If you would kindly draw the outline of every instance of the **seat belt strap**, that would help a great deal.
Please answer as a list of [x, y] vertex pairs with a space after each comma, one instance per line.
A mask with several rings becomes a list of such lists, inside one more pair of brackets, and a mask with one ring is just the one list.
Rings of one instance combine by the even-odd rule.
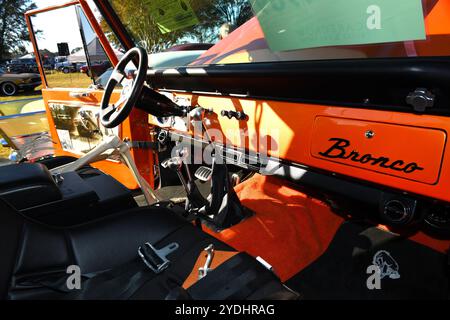
[[[147, 269], [150, 275], [153, 273], [145, 267], [140, 259], [136, 259], [131, 262], [116, 268], [81, 275], [81, 289], [69, 289], [67, 286], [67, 273], [62, 271], [56, 272], [50, 275], [46, 275], [42, 277], [29, 279], [24, 279], [17, 283], [20, 288], [46, 287], [56, 292], [65, 293], [63, 299], [93, 299], [105, 296], [105, 299], [118, 297], [127, 292], [130, 288], [131, 278], [136, 279], [140, 278], [139, 272]], [[116, 292], [119, 287], [121, 292]]]
[[96, 299], [100, 298], [105, 300], [112, 299], [126, 299], [130, 297], [147, 281], [148, 281], [157, 275], [145, 266], [140, 259], [137, 258], [131, 262], [116, 268], [95, 274], [81, 283], [82, 289], [73, 291], [64, 297], [64, 299], [75, 300]]
[[152, 279], [157, 275], [169, 267], [170, 263], [167, 256], [179, 248], [178, 243], [172, 243], [158, 250], [148, 242], [138, 248], [139, 259], [135, 259], [131, 263], [123, 265], [117, 268], [105, 272], [101, 272], [87, 280], [82, 284], [83, 288], [78, 292], [69, 295], [67, 299], [94, 299], [97, 297], [102, 297], [102, 299], [128, 299], [148, 281]]
[[197, 282], [187, 289], [187, 293], [194, 299], [207, 300], [215, 300], [234, 299], [238, 300], [245, 299], [267, 283], [276, 279], [276, 276], [261, 265], [255, 265], [252, 257], [244, 253], [238, 253], [223, 263], [202, 279]]

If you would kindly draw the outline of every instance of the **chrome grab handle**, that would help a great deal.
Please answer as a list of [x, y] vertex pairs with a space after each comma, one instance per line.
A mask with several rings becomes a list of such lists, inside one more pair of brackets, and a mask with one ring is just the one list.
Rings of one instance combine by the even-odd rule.
[[70, 97], [75, 98], [86, 98], [90, 96], [90, 93], [88, 92], [71, 92], [69, 93]]

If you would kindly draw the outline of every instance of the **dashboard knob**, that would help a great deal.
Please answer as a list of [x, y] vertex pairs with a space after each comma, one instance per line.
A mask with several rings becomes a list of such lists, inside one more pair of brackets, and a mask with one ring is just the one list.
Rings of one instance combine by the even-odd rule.
[[407, 104], [408, 104], [412, 106], [416, 112], [425, 112], [427, 108], [430, 108], [434, 106], [435, 100], [435, 95], [430, 92], [430, 91], [424, 88], [418, 88], [413, 92], [408, 95], [406, 99]]
[[224, 110], [221, 111], [221, 116], [224, 117], [228, 117], [226, 118], [230, 119], [234, 118], [241, 121], [246, 120], [248, 120], [248, 116], [242, 111]]

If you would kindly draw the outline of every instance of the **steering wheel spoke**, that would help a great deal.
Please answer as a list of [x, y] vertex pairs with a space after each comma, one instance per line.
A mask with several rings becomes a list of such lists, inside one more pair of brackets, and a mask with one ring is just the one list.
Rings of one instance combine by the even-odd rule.
[[119, 99], [114, 105], [117, 110], [120, 110], [129, 98], [130, 98], [128, 94], [126, 95], [121, 95]]
[[112, 112], [109, 116], [108, 122], [109, 121], [114, 121], [120, 114], [120, 113], [119, 109], [115, 109], [114, 112]]
[[120, 70], [114, 70], [111, 75], [110, 79], [114, 80], [118, 84], [120, 84], [123, 80], [125, 78], [125, 74]]
[[108, 107], [103, 110], [103, 114], [104, 116], [108, 116], [113, 112], [117, 109], [116, 108], [115, 105], [109, 105]]

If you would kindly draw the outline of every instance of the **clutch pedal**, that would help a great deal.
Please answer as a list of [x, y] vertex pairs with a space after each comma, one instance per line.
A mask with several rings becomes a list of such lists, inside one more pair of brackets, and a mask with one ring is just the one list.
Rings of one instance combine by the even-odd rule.
[[204, 166], [202, 166], [198, 168], [195, 173], [194, 176], [202, 182], [206, 182], [210, 180], [212, 176], [212, 169]]

